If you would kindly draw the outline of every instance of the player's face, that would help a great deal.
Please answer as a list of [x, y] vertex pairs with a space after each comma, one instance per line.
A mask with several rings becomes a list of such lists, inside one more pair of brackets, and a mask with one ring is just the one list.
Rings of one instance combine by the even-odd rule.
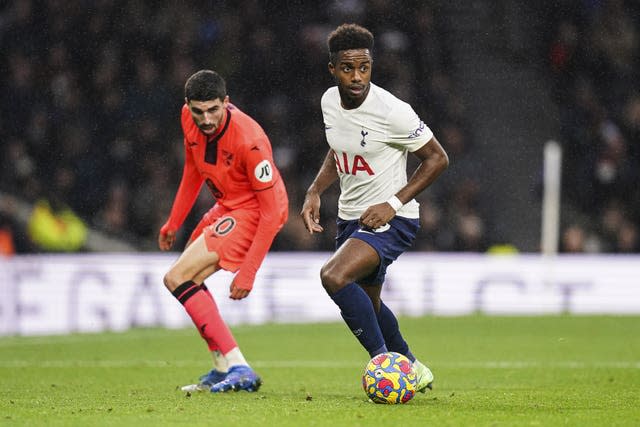
[[192, 100], [186, 102], [189, 108], [192, 116], [195, 123], [202, 132], [208, 135], [214, 134], [220, 127], [226, 114], [226, 108], [229, 102], [228, 95], [223, 100], [217, 99], [206, 101], [198, 101]]
[[367, 96], [371, 77], [372, 59], [369, 49], [352, 49], [338, 52], [336, 64], [329, 63], [329, 70], [336, 79], [341, 95], [342, 101], [352, 107], [360, 105]]

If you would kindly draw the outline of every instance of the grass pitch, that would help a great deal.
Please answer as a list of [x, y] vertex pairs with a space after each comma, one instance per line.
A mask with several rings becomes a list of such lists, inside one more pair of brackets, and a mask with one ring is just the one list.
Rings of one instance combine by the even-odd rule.
[[400, 319], [401, 327], [415, 354], [431, 367], [436, 377], [434, 391], [418, 395], [406, 405], [377, 405], [367, 402], [359, 380], [368, 358], [344, 324], [240, 326], [232, 329], [246, 356], [265, 381], [258, 394], [243, 392], [214, 395], [209, 393], [185, 394], [178, 389], [211, 368], [208, 353], [195, 330], [137, 330], [125, 333], [23, 338], [0, 338], [0, 425], [121, 426], [213, 425], [226, 426], [369, 426], [402, 425], [469, 426], [640, 426], [640, 317], [495, 317], [474, 316], [454, 318], [430, 317]]

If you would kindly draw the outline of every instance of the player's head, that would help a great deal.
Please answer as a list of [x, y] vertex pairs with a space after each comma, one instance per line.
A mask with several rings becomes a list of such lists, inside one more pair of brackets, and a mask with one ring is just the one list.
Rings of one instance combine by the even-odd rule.
[[328, 66], [330, 72], [337, 82], [343, 100], [355, 105], [360, 105], [368, 93], [373, 60], [372, 53], [374, 38], [371, 32], [365, 28], [356, 24], [342, 24], [328, 36], [328, 44], [330, 61]]
[[195, 123], [204, 134], [213, 134], [218, 130], [226, 114], [226, 110], [229, 100], [226, 89], [226, 84], [223, 78], [215, 72], [211, 70], [200, 70], [189, 77], [185, 85], [185, 102], [188, 106]]

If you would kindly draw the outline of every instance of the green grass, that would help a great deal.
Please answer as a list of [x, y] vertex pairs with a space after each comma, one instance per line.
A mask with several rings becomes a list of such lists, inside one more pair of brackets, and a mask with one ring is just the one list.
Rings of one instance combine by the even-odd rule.
[[434, 392], [419, 395], [406, 405], [376, 405], [368, 402], [360, 385], [360, 376], [368, 358], [344, 324], [242, 326], [233, 329], [244, 353], [265, 381], [258, 394], [242, 392], [219, 395], [199, 393], [188, 396], [177, 388], [194, 380], [211, 366], [208, 353], [194, 330], [138, 330], [122, 333], [52, 337], [0, 337], [0, 425], [155, 426], [177, 425], [194, 426], [382, 426], [386, 425], [443, 426], [640, 426], [640, 317], [470, 317], [452, 318], [432, 317], [400, 319], [402, 328], [416, 355], [429, 364], [436, 377]]

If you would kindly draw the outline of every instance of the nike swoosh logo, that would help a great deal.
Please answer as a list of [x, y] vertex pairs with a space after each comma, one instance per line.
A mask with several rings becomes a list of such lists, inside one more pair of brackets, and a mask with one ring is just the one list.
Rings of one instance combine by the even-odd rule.
[[371, 234], [374, 235], [375, 233], [371, 231], [368, 231], [363, 229], [359, 229], [358, 232], [363, 233]]
[[386, 224], [370, 231], [368, 230], [362, 229], [362, 228], [357, 231], [359, 232], [366, 233], [374, 235], [376, 233], [381, 233], [386, 231], [390, 229], [390, 224]]

